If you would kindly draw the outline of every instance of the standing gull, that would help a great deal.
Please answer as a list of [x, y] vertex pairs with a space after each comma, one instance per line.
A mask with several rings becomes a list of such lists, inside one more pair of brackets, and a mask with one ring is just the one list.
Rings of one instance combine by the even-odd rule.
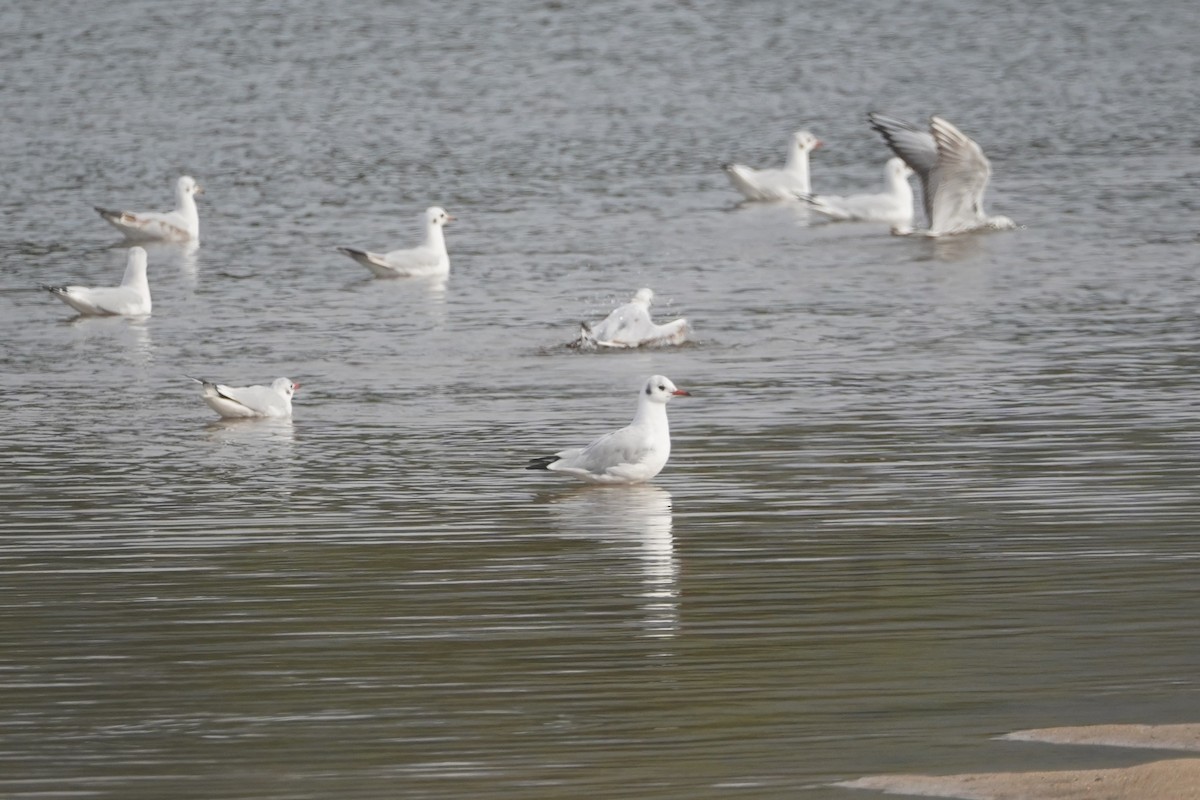
[[931, 117], [929, 132], [923, 131], [904, 121], [871, 112], [868, 117], [873, 128], [879, 132], [893, 151], [907, 163], [920, 177], [928, 228], [922, 232], [902, 227], [893, 229], [894, 233], [937, 237], [981, 230], [1009, 230], [1018, 226], [1007, 216], [987, 216], [983, 209], [983, 197], [991, 172], [990, 164], [978, 144], [964, 134], [954, 125], [938, 116]]
[[205, 191], [191, 176], [181, 176], [176, 182], [176, 208], [169, 212], [147, 212], [117, 211], [95, 206], [96, 211], [127, 238], [132, 241], [151, 241], [156, 240], [195, 241], [199, 239], [199, 218], [194, 196]]
[[628, 426], [597, 438], [585, 447], [563, 450], [553, 455], [532, 459], [525, 469], [562, 472], [590, 483], [611, 484], [629, 484], [647, 481], [656, 476], [666, 464], [671, 450], [666, 404], [675, 396], [690, 396], [688, 392], [677, 388], [667, 377], [655, 375], [649, 378], [639, 393], [637, 409], [633, 420]]
[[630, 301], [614, 310], [603, 320], [595, 325], [583, 324], [577, 346], [585, 348], [605, 347], [610, 348], [635, 348], [640, 346], [673, 345], [682, 343], [686, 338], [688, 331], [687, 320], [682, 318], [663, 324], [655, 324], [648, 313], [655, 293], [649, 288], [641, 288]]
[[732, 184], [748, 201], [796, 200], [798, 195], [811, 194], [809, 171], [809, 153], [823, 144], [818, 138], [807, 130], [800, 130], [791, 135], [785, 166], [781, 169], [756, 169], [738, 164], [722, 164], [723, 168]]
[[89, 316], [145, 316], [151, 314], [151, 299], [147, 277], [147, 253], [142, 247], [133, 247], [128, 250], [126, 267], [121, 284], [116, 287], [90, 288], [72, 285], [53, 286], [43, 285], [45, 289], [81, 314]]
[[186, 376], [203, 386], [203, 400], [224, 419], [265, 417], [270, 418], [290, 418], [292, 414], [292, 396], [301, 385], [285, 377], [276, 378], [269, 386], [257, 385], [246, 387], [232, 387], [193, 377]]
[[415, 277], [435, 277], [446, 276], [451, 268], [442, 228], [448, 223], [457, 219], [439, 207], [435, 206], [427, 209], [424, 215], [425, 225], [425, 241], [415, 248], [394, 250], [384, 254], [344, 247], [336, 249], [366, 267], [378, 278]]
[[907, 178], [914, 173], [901, 158], [895, 157], [886, 162], [885, 173], [886, 190], [879, 193], [842, 196], [824, 195], [808, 195], [803, 197], [814, 210], [835, 221], [866, 221], [891, 223], [896, 226], [911, 227], [914, 211], [914, 195]]

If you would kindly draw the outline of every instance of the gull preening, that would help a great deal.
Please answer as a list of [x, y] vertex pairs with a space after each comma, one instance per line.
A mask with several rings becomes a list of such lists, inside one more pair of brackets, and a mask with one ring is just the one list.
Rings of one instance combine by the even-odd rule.
[[137, 241], [164, 240], [186, 241], [199, 239], [199, 217], [194, 195], [203, 193], [203, 189], [191, 176], [182, 176], [176, 182], [176, 208], [169, 212], [140, 212], [111, 210], [96, 206], [95, 210], [108, 222], [130, 240]]
[[147, 253], [142, 247], [133, 247], [128, 250], [126, 267], [120, 286], [92, 288], [73, 285], [41, 286], [81, 314], [89, 316], [150, 316], [152, 304], [147, 277]]
[[834, 221], [859, 221], [886, 222], [896, 226], [911, 227], [914, 214], [914, 193], [908, 181], [913, 172], [900, 157], [890, 158], [885, 167], [885, 191], [879, 193], [842, 196], [826, 195], [807, 195], [802, 198], [816, 211]]
[[285, 377], [276, 378], [269, 386], [257, 385], [245, 387], [232, 387], [197, 378], [185, 376], [202, 385], [202, 397], [207, 404], [223, 418], [229, 419], [248, 418], [290, 418], [292, 414], [292, 398], [295, 391], [300, 388], [300, 384]]
[[563, 450], [552, 455], [532, 459], [525, 469], [560, 472], [591, 483], [610, 484], [627, 484], [644, 482], [656, 476], [667, 463], [671, 448], [666, 405], [674, 396], [690, 396], [689, 392], [679, 389], [666, 376], [654, 375], [649, 378], [639, 393], [636, 414], [628, 426], [595, 439], [585, 447]]
[[687, 320], [682, 318], [663, 324], [655, 324], [648, 313], [655, 293], [649, 288], [641, 288], [630, 301], [614, 310], [602, 321], [594, 325], [582, 323], [580, 337], [575, 346], [586, 348], [635, 348], [641, 346], [661, 346], [676, 345], [685, 341], [689, 330]]
[[425, 210], [425, 238], [422, 244], [414, 248], [394, 250], [384, 254], [344, 247], [336, 249], [366, 267], [378, 278], [415, 277], [435, 277], [446, 276], [451, 268], [442, 227], [456, 219], [440, 207], [434, 206]]
[[809, 170], [809, 153], [823, 144], [818, 138], [807, 130], [800, 130], [791, 135], [785, 166], [781, 169], [756, 169], [738, 164], [722, 164], [723, 168], [733, 186], [748, 200], [763, 201], [786, 200], [796, 200], [798, 195], [806, 195], [811, 193]]
[[891, 149], [915, 171], [921, 180], [924, 207], [929, 227], [921, 232], [902, 227], [894, 228], [893, 233], [937, 237], [981, 230], [1009, 230], [1018, 226], [1007, 216], [988, 216], [983, 209], [983, 196], [991, 174], [990, 164], [979, 145], [946, 120], [937, 116], [931, 117], [929, 131], [922, 130], [904, 121], [872, 112], [867, 115], [873, 128], [881, 134]]

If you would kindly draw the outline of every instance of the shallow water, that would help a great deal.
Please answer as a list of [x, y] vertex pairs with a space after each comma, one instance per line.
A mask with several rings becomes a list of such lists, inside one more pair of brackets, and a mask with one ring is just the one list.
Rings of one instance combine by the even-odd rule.
[[[5, 231], [0, 237], [0, 699], [0, 792], [7, 797], [250, 798], [852, 797], [829, 782], [885, 771], [971, 771], [1111, 763], [1129, 754], [992, 741], [1010, 729], [1107, 722], [1193, 722], [1199, 714], [1195, 636], [1198, 486], [1197, 237], [1194, 10], [1182, 1], [1143, 10], [1105, 2], [1015, 12], [984, 4], [874, 2], [863, 8], [714, 4], [362, 3], [338, 14], [315, 2], [17, 3], [0, 8]], [[870, 108], [916, 120], [940, 112], [978, 139], [994, 162], [989, 207], [1025, 225], [1020, 231], [938, 242], [897, 239], [875, 225], [824, 225], [789, 205], [741, 206], [716, 164], [781, 162], [788, 132], [807, 125], [827, 143], [812, 159], [817, 192], [876, 186], [888, 154], [863, 117]], [[147, 320], [76, 320], [37, 283], [117, 281], [125, 254], [91, 204], [165, 208], [180, 172], [202, 180], [200, 248], [149, 247], [155, 314]], [[657, 371], [694, 393], [672, 403], [673, 459], [651, 486], [595, 489], [520, 469], [526, 459], [625, 424], [644, 376]], [[581, 320], [597, 320], [645, 284], [657, 290], [656, 317], [688, 316], [696, 340], [672, 351], [584, 354], [565, 349]], [[436, 202], [460, 218], [447, 232], [454, 272], [446, 285], [372, 280], [334, 247], [392, 248], [416, 239], [420, 211]], [[302, 382], [293, 422], [217, 423], [184, 373], [249, 384], [285, 375]]]

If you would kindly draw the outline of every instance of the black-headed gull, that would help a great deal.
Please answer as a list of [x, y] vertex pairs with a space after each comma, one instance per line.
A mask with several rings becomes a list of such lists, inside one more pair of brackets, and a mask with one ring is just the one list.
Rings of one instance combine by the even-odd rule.
[[603, 320], [595, 325], [583, 324], [577, 346], [587, 348], [607, 347], [612, 348], [635, 348], [641, 346], [663, 346], [680, 344], [686, 339], [688, 332], [688, 321], [682, 318], [663, 324], [655, 324], [648, 313], [655, 293], [649, 288], [641, 288], [630, 301], [614, 310]]
[[655, 375], [648, 379], [638, 396], [638, 406], [632, 422], [624, 428], [597, 438], [585, 447], [563, 450], [553, 455], [532, 459], [525, 469], [561, 472], [591, 483], [610, 484], [628, 484], [644, 482], [656, 476], [667, 463], [671, 448], [666, 405], [673, 396], [690, 396], [688, 392], [677, 388], [667, 377]]
[[977, 230], [1009, 230], [1017, 227], [1013, 220], [1005, 216], [988, 216], [983, 209], [983, 197], [991, 172], [990, 164], [979, 145], [946, 120], [937, 116], [931, 117], [928, 132], [898, 119], [872, 112], [867, 115], [873, 128], [881, 134], [891, 149], [916, 172], [922, 183], [923, 199], [928, 225], [927, 230], [917, 231], [900, 227], [892, 231], [899, 234], [914, 234], [935, 237], [964, 233]]
[[809, 171], [809, 153], [823, 144], [818, 138], [807, 130], [800, 130], [791, 135], [785, 166], [781, 169], [756, 169], [738, 164], [722, 164], [723, 168], [732, 184], [746, 199], [759, 201], [796, 200], [798, 195], [811, 194]]
[[343, 247], [336, 249], [369, 269], [378, 278], [412, 277], [436, 277], [448, 275], [450, 268], [450, 263], [442, 227], [456, 218], [435, 205], [424, 212], [425, 228], [425, 238], [422, 244], [414, 248], [396, 250], [383, 254]]
[[91, 316], [141, 316], [150, 315], [152, 306], [147, 276], [147, 253], [142, 247], [132, 247], [128, 251], [126, 268], [120, 286], [93, 288], [71, 285], [56, 286], [42, 285], [45, 289], [81, 314]]
[[95, 210], [128, 239], [135, 241], [166, 240], [186, 241], [199, 239], [199, 218], [194, 196], [205, 191], [191, 176], [181, 176], [176, 182], [176, 208], [169, 212], [139, 212], [110, 210], [97, 206]]
[[896, 226], [911, 227], [914, 214], [914, 194], [907, 178], [914, 173], [901, 158], [895, 157], [888, 160], [885, 169], [885, 192], [842, 196], [826, 195], [808, 195], [803, 197], [814, 210], [834, 221], [861, 221], [886, 222]]
[[269, 386], [257, 385], [246, 387], [232, 387], [193, 377], [186, 376], [203, 386], [203, 400], [223, 418], [229, 419], [262, 417], [273, 418], [290, 418], [292, 414], [292, 398], [295, 391], [300, 388], [300, 383], [295, 383], [285, 377], [276, 378]]

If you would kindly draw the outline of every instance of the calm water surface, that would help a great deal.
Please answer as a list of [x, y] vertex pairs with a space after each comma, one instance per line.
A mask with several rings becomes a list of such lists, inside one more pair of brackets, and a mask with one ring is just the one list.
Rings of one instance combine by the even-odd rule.
[[[982, 2], [872, 2], [860, 7], [774, 3], [530, 3], [86, 2], [17, 0], [0, 7], [0, 156], [5, 166], [0, 284], [0, 795], [11, 798], [832, 798], [855, 795], [828, 783], [880, 771], [958, 771], [1113, 764], [1139, 755], [993, 741], [1009, 729], [1101, 722], [1178, 722], [1200, 718], [1196, 624], [1200, 518], [1197, 182], [1195, 7], [1190, 3], [1074, 3], [1012, 11]], [[816, 191], [847, 192], [878, 185], [887, 152], [863, 117], [874, 108], [916, 120], [941, 112], [978, 139], [994, 161], [990, 207], [1025, 224], [1020, 231], [940, 242], [895, 239], [874, 225], [825, 225], [786, 205], [739, 206], [717, 164], [781, 162], [788, 133], [806, 125], [827, 143], [812, 159]], [[182, 172], [204, 183], [200, 248], [150, 247], [151, 319], [76, 320], [37, 283], [114, 283], [125, 251], [90, 206], [165, 207]], [[644, 376], [656, 371], [695, 394], [671, 403], [674, 457], [652, 486], [593, 489], [520, 469], [526, 459], [625, 424]], [[658, 315], [690, 318], [696, 340], [672, 351], [580, 355], [562, 345], [644, 284], [659, 293]], [[420, 211], [437, 202], [460, 218], [447, 232], [454, 270], [447, 285], [372, 280], [334, 247], [390, 248], [416, 239]], [[293, 422], [217, 423], [183, 373], [248, 384], [286, 375], [302, 382]]]

